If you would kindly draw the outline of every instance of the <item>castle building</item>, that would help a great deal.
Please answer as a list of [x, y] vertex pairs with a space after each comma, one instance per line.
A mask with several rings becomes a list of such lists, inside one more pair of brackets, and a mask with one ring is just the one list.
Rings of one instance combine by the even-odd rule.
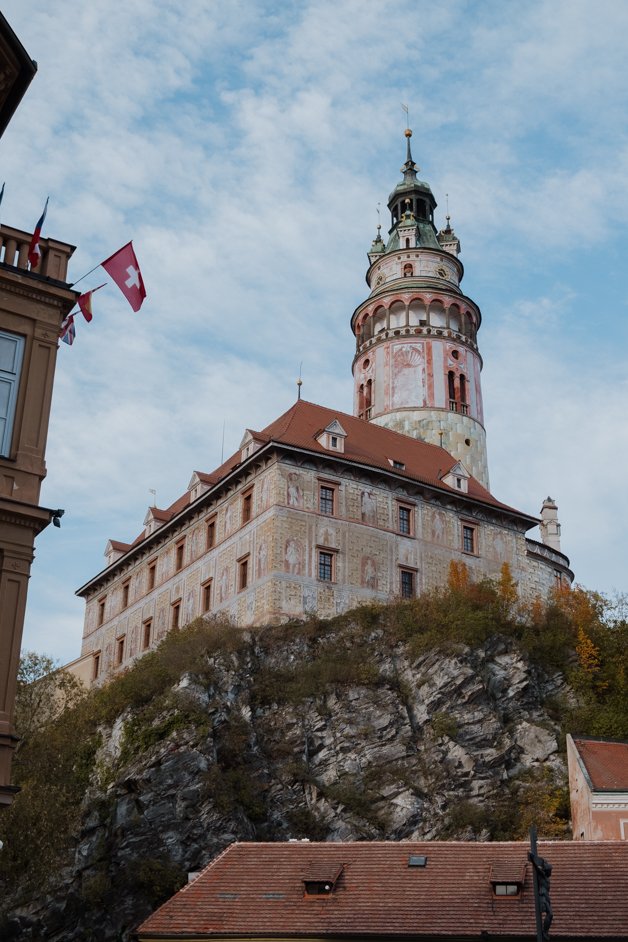
[[410, 597], [446, 582], [451, 561], [464, 562], [474, 577], [497, 576], [506, 561], [524, 596], [546, 595], [553, 587], [573, 581], [568, 559], [561, 553], [556, 505], [549, 497], [543, 506], [543, 543], [525, 537], [540, 520], [501, 503], [490, 493], [480, 377], [482, 363], [476, 339], [482, 318], [478, 306], [461, 292], [460, 244], [449, 222], [438, 232], [434, 224], [435, 200], [429, 186], [418, 179], [407, 130], [407, 156], [401, 181], [388, 200], [392, 223], [385, 244], [379, 232], [370, 249], [367, 280], [372, 293], [354, 312], [350, 323], [356, 338], [353, 416], [300, 400], [262, 431], [245, 430], [239, 450], [212, 473], [194, 472], [185, 493], [167, 509], [149, 507], [141, 534], [131, 543], [108, 541], [105, 568], [77, 591], [86, 603], [82, 653], [68, 668], [90, 684], [121, 670], [160, 641], [166, 633], [202, 615], [223, 613], [242, 626], [299, 618], [314, 612], [325, 618], [362, 603]]

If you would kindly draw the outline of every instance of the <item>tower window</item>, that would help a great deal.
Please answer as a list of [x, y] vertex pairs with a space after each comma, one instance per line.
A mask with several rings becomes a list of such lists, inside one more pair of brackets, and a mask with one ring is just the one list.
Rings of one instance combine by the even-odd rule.
[[211, 609], [212, 587], [212, 580], [210, 579], [202, 585], [201, 590], [202, 594], [201, 601], [202, 613], [204, 614], [208, 613]]
[[246, 523], [251, 520], [252, 514], [252, 496], [253, 498], [252, 490], [250, 490], [243, 495], [242, 502], [242, 524]]
[[142, 650], [146, 650], [150, 647], [152, 632], [152, 619], [148, 619], [143, 622], [142, 631]]
[[333, 582], [335, 574], [335, 554], [332, 552], [320, 550], [318, 554], [318, 579], [322, 581]]
[[217, 518], [213, 517], [207, 521], [206, 526], [206, 549], [208, 550], [214, 547], [216, 542], [216, 519]]
[[335, 493], [335, 488], [324, 485], [320, 485], [319, 496], [319, 512], [324, 514], [333, 515], [334, 513]]
[[398, 531], [405, 535], [412, 535], [413, 529], [412, 523], [413, 525], [412, 507], [400, 504], [398, 507]]
[[463, 525], [462, 534], [463, 551], [467, 553], [474, 554], [477, 552], [476, 545], [476, 528], [469, 525]]
[[414, 570], [402, 568], [400, 571], [400, 594], [403, 599], [409, 599], [415, 597], [415, 574]]
[[460, 401], [463, 405], [467, 403], [467, 383], [466, 378], [462, 373], [459, 378], [460, 386]]
[[450, 370], [448, 373], [448, 386], [449, 406], [451, 411], [457, 411], [456, 395], [455, 382], [455, 376], [454, 372]]
[[249, 557], [247, 556], [238, 562], [238, 592], [243, 590], [248, 586], [249, 572]]
[[115, 661], [117, 667], [122, 664], [124, 659], [125, 637], [123, 636], [116, 640], [116, 657]]
[[171, 629], [178, 629], [180, 626], [181, 604], [181, 600], [179, 599], [172, 604], [171, 609]]

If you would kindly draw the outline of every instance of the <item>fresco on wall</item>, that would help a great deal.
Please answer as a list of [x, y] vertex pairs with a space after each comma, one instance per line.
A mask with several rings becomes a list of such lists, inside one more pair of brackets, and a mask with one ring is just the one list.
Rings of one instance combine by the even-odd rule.
[[394, 344], [392, 378], [392, 407], [399, 407], [418, 404], [424, 405], [424, 367], [421, 351], [416, 344]]
[[228, 506], [226, 513], [225, 520], [225, 532], [230, 533], [234, 530], [237, 524], [236, 519], [236, 506], [235, 501]]
[[295, 538], [291, 538], [286, 541], [285, 548], [285, 571], [297, 575], [301, 575], [303, 566], [303, 547], [301, 541]]
[[267, 509], [270, 503], [270, 477], [267, 473], [259, 482], [257, 494], [258, 508], [258, 512], [262, 512], [263, 510]]
[[362, 522], [371, 525], [376, 525], [377, 521], [377, 503], [375, 495], [372, 491], [361, 491], [361, 516]]
[[187, 592], [185, 597], [183, 613], [183, 624], [186, 624], [193, 620], [195, 613], [195, 594], [194, 589], [190, 588]]
[[362, 586], [372, 590], [377, 590], [378, 586], [376, 561], [371, 556], [363, 556], [361, 560], [361, 582]]
[[435, 510], [432, 514], [432, 518], [431, 537], [434, 542], [443, 544], [445, 541], [445, 515], [443, 511], [439, 510]]
[[228, 569], [226, 566], [222, 568], [218, 584], [218, 595], [220, 603], [224, 602], [229, 596], [229, 574]]
[[266, 541], [259, 542], [257, 549], [257, 577], [258, 579], [266, 575], [268, 570], [268, 549]]
[[299, 508], [303, 508], [303, 492], [301, 484], [301, 476], [293, 472], [292, 472], [288, 474], [287, 489], [287, 500], [288, 506]]

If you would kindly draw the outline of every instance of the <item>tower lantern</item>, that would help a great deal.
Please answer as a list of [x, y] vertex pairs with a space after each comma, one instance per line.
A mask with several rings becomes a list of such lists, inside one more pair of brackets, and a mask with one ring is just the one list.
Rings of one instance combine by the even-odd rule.
[[481, 321], [480, 308], [459, 288], [464, 269], [458, 258], [460, 243], [451, 227], [448, 214], [445, 228], [438, 233], [433, 221], [436, 202], [429, 185], [417, 177], [418, 168], [412, 157], [410, 142], [412, 131], [406, 130], [407, 150], [402, 179], [387, 199], [392, 221], [386, 245], [379, 235], [370, 248], [367, 282], [371, 290], [369, 297], [355, 310], [351, 323], [356, 339], [356, 353], [353, 364], [355, 414], [370, 421], [442, 447], [462, 463], [469, 472], [488, 488], [489, 483], [480, 376], [482, 364], [476, 338]]

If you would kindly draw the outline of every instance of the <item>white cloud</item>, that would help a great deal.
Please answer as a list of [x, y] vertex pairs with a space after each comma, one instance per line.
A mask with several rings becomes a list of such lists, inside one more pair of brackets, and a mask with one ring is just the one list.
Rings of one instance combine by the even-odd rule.
[[[139, 531], [152, 486], [163, 505], [179, 496], [193, 469], [209, 470], [219, 462], [224, 421], [227, 452], [237, 447], [244, 426], [261, 428], [293, 402], [299, 362], [304, 360], [305, 397], [350, 411], [353, 344], [348, 318], [365, 293], [366, 251], [375, 232], [377, 202], [384, 207], [404, 156], [402, 100], [410, 103], [414, 154], [443, 211], [447, 191], [467, 270], [465, 285], [485, 313], [481, 341], [492, 482], [497, 496], [534, 513], [548, 491], [559, 500], [566, 548], [584, 582], [603, 587], [621, 583], [628, 512], [613, 499], [617, 463], [627, 458], [622, 422], [626, 404], [625, 370], [613, 350], [627, 334], [617, 252], [628, 227], [626, 190], [628, 76], [623, 45], [628, 11], [613, 1], [544, 0], [522, 5], [418, 2], [404, 10], [390, 0], [368, 5], [354, 0], [275, 3], [132, 0], [121, 7], [108, 0], [95, 5], [72, 0], [52, 10], [41, 0], [25, 5], [9, 0], [3, 11], [40, 68], [2, 143], [7, 190], [2, 219], [28, 229], [50, 192], [49, 233], [78, 245], [71, 271], [75, 279], [132, 237], [150, 295], [140, 314], [133, 316], [113, 285], [98, 293], [92, 326], [79, 323], [77, 345], [59, 352], [43, 501], [68, 509], [61, 529], [40, 536], [29, 596], [26, 643], [68, 656], [79, 649], [81, 607], [72, 590], [100, 567], [106, 538], [130, 539]], [[84, 285], [99, 284], [98, 271]]]

